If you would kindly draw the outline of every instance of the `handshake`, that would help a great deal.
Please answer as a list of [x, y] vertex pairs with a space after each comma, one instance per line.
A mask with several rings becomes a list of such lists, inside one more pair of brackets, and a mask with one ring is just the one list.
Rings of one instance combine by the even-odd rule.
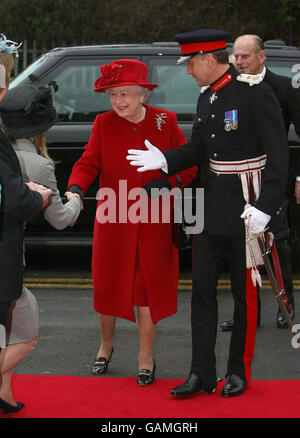
[[[49, 198], [53, 193], [51, 189], [47, 188], [42, 185], [32, 182], [28, 182], [30, 183], [26, 183], [30, 190], [38, 192], [41, 195], [42, 199], [42, 209], [43, 209], [47, 206], [49, 202]], [[68, 201], [75, 197], [80, 199], [80, 211], [84, 210], [83, 209], [83, 203], [79, 194], [70, 192], [66, 192], [65, 195], [66, 196]]]
[[49, 199], [49, 198], [52, 194], [52, 190], [41, 185], [33, 182], [28, 182], [30, 183], [26, 183], [30, 190], [38, 192], [41, 195], [42, 199], [42, 209], [43, 209], [48, 205]]

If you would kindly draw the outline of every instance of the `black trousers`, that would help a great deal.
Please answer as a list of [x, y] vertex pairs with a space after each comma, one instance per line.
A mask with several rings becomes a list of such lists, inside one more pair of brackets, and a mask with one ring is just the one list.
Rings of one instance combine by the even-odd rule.
[[0, 301], [0, 324], [4, 326], [5, 326], [6, 322], [6, 316], [11, 303], [10, 301]]
[[246, 269], [245, 242], [245, 236], [211, 236], [203, 233], [194, 237], [193, 262], [193, 286], [191, 307], [192, 315], [191, 319], [192, 329], [192, 360], [191, 371], [200, 377], [204, 386], [215, 384], [217, 378], [216, 373], [216, 364], [215, 349], [218, 317], [217, 284], [225, 262], [228, 266], [230, 271], [232, 291], [234, 302], [234, 318], [235, 322], [231, 337], [226, 375], [235, 373], [247, 383], [251, 381], [251, 364], [254, 348], [257, 320], [257, 290], [253, 285], [248, 276], [250, 271]]

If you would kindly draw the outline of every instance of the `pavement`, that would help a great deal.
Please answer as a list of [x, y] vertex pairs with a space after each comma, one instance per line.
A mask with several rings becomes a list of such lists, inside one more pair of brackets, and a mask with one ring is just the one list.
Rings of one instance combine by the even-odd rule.
[[[16, 374], [60, 375], [93, 377], [90, 370], [100, 343], [97, 313], [93, 310], [93, 292], [90, 271], [90, 248], [65, 249], [49, 248], [41, 254], [39, 250], [27, 251], [27, 264], [31, 267], [25, 270], [25, 284], [35, 295], [39, 303], [40, 315], [40, 328], [39, 341], [34, 351], [14, 369]], [[294, 349], [291, 343], [292, 335], [288, 329], [278, 329], [275, 324], [277, 305], [268, 281], [264, 276], [263, 288], [261, 292], [262, 309], [261, 324], [257, 331], [255, 353], [252, 369], [252, 378], [255, 380], [300, 379], [300, 349]], [[156, 378], [186, 378], [189, 372], [191, 353], [190, 311], [191, 289], [191, 275], [189, 255], [181, 261], [181, 271], [178, 295], [178, 310], [176, 314], [158, 323], [154, 352], [157, 369]], [[113, 358], [108, 372], [104, 377], [135, 377], [137, 372], [137, 359], [139, 343], [137, 324], [118, 318], [116, 329]], [[233, 316], [233, 304], [228, 276], [225, 271], [219, 282], [218, 293], [219, 323]], [[230, 333], [218, 330], [216, 348], [217, 370], [218, 376], [224, 378], [229, 349]], [[300, 323], [300, 286], [299, 273], [294, 274], [296, 312], [295, 324]]]

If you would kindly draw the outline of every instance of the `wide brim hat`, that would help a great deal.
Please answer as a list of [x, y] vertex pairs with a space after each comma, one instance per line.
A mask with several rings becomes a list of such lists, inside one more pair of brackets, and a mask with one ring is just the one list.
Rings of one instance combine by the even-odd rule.
[[95, 81], [95, 85], [94, 92], [105, 92], [107, 89], [116, 87], [138, 85], [151, 90], [159, 86], [157, 84], [148, 82], [148, 69], [147, 65], [140, 61], [132, 59], [121, 59], [110, 62], [110, 64], [100, 66], [102, 76]]
[[[57, 121], [57, 114], [53, 102], [52, 96], [53, 88], [50, 86], [44, 86], [32, 84], [23, 84], [9, 90], [4, 100], [0, 105], [0, 115], [4, 129], [9, 137], [16, 139], [32, 137], [47, 131]], [[57, 88], [55, 83], [55, 90]]]
[[226, 41], [229, 37], [230, 33], [226, 31], [213, 29], [201, 29], [195, 31], [184, 33], [174, 35], [174, 38], [180, 45], [182, 56], [178, 59], [177, 64], [182, 64], [189, 61], [192, 57], [198, 54], [202, 54], [214, 52], [226, 49]]

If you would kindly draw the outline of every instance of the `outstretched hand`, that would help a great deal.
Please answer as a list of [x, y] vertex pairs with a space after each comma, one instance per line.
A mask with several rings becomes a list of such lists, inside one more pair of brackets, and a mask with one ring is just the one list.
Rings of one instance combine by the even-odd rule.
[[138, 166], [137, 172], [142, 172], [150, 170], [155, 170], [163, 168], [166, 164], [166, 160], [162, 152], [158, 148], [153, 145], [147, 140], [145, 140], [145, 145], [147, 148], [147, 150], [140, 150], [132, 149], [128, 150], [129, 155], [126, 158], [132, 166]]

